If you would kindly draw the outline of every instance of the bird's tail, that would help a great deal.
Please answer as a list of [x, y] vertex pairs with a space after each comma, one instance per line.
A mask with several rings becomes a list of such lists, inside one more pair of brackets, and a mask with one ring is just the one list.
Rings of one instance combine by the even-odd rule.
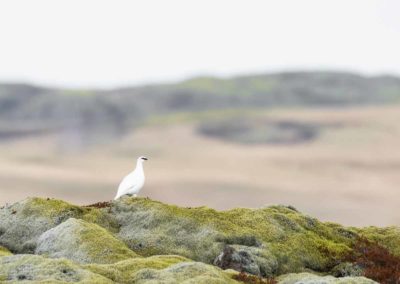
[[114, 199], [115, 200], [117, 200], [120, 196], [117, 194]]

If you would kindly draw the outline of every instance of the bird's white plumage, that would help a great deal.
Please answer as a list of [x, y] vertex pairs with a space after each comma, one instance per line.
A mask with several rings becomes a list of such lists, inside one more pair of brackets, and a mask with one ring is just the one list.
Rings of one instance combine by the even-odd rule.
[[143, 167], [143, 162], [148, 159], [144, 157], [139, 157], [137, 160], [136, 169], [123, 178], [118, 188], [117, 194], [114, 199], [115, 200], [119, 198], [124, 195], [131, 195], [135, 196], [139, 193], [143, 186], [145, 181], [145, 177]]

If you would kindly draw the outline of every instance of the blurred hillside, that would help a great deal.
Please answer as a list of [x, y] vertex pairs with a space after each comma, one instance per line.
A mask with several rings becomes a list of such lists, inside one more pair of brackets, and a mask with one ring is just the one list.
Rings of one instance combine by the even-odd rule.
[[[106, 141], [110, 138], [119, 137], [151, 117], [182, 112], [200, 112], [225, 109], [245, 109], [283, 107], [333, 107], [340, 107], [391, 103], [400, 101], [400, 78], [387, 76], [367, 77], [349, 73], [319, 72], [299, 72], [237, 77], [230, 79], [221, 79], [208, 77], [196, 78], [175, 84], [154, 85], [105, 91], [101, 90], [75, 90], [53, 89], [21, 84], [0, 84], [0, 139], [13, 139], [30, 135], [42, 135], [50, 132], [61, 134], [64, 142], [79, 145]], [[212, 133], [205, 127], [201, 133]], [[297, 128], [286, 124], [282, 128]], [[281, 131], [282, 126], [271, 126]]]
[[207, 205], [219, 209], [238, 207], [256, 207], [272, 204], [292, 205], [321, 219], [352, 225], [383, 225], [400, 224], [398, 186], [400, 182], [400, 153], [398, 149], [400, 140], [400, 78], [388, 76], [368, 77], [348, 73], [322, 72], [299, 72], [237, 77], [229, 79], [207, 78], [196, 78], [178, 83], [105, 90], [74, 90], [46, 88], [21, 84], [0, 84], [0, 204], [15, 202], [29, 196], [54, 197], [81, 204], [88, 204], [113, 198], [121, 178], [134, 168], [136, 156], [145, 155], [151, 159], [145, 166], [146, 184], [141, 195], [162, 201], [185, 206]]

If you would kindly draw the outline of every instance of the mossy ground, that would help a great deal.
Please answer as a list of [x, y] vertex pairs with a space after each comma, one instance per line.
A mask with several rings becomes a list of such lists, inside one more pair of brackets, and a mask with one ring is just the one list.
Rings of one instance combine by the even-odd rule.
[[[240, 208], [227, 211], [217, 211], [206, 207], [192, 208], [185, 208], [168, 205], [142, 198], [127, 198], [122, 201], [139, 214], [146, 212], [151, 212], [151, 219], [146, 219], [156, 224], [148, 223], [146, 227], [150, 228], [154, 225], [155, 233], [169, 235], [168, 230], [174, 230], [200, 238], [201, 242], [209, 244], [209, 249], [227, 244], [234, 244], [260, 248], [272, 253], [277, 258], [279, 265], [277, 274], [296, 271], [301, 271], [307, 268], [319, 271], [327, 271], [336, 264], [341, 257], [349, 252], [353, 241], [354, 231], [332, 224], [326, 224], [284, 206], [276, 206], [259, 209], [248, 209]], [[201, 251], [192, 248], [189, 252], [182, 249], [192, 244], [183, 242], [179, 244], [173, 244], [165, 237], [159, 240], [162, 246], [155, 252], [160, 253], [177, 253], [199, 261], [207, 261], [207, 256], [202, 255]], [[146, 254], [153, 254], [149, 247], [145, 247], [140, 251]], [[180, 220], [177, 226], [173, 220]], [[171, 227], [164, 227], [162, 224], [171, 225]]]
[[193, 262], [185, 258], [178, 256], [157, 256], [145, 258], [135, 258], [118, 262], [113, 264], [98, 264], [80, 265], [65, 259], [53, 259], [35, 255], [17, 255], [13, 256], [0, 258], [0, 283], [19, 283], [22, 281], [31, 281], [35, 283], [89, 283], [93, 284], [130, 283], [213, 283], [239, 284], [232, 277], [232, 271], [224, 271], [218, 268], [198, 262]]
[[99, 274], [112, 280], [118, 283], [129, 283], [134, 276], [137, 272], [143, 269], [155, 269], [157, 270], [164, 269], [172, 265], [182, 262], [186, 262], [190, 261], [190, 260], [180, 256], [172, 256], [167, 255], [163, 256], [155, 256], [144, 258], [135, 258], [118, 262], [113, 264], [93, 264], [85, 265], [84, 267], [89, 270], [95, 273]]
[[[400, 229], [395, 227], [385, 228], [350, 228], [332, 223], [325, 223], [301, 213], [292, 207], [274, 206], [257, 209], [238, 208], [226, 211], [218, 211], [205, 207], [187, 208], [170, 205], [144, 198], [124, 197], [105, 206], [93, 207], [82, 207], [69, 204], [63, 201], [50, 199], [30, 198], [22, 202], [0, 209], [0, 244], [15, 253], [33, 252], [44, 236], [52, 235], [53, 243], [45, 241], [46, 245], [57, 244], [43, 253], [48, 256], [70, 258], [55, 260], [40, 256], [12, 255], [0, 247], [0, 279], [14, 281], [21, 270], [17, 267], [23, 267], [27, 277], [36, 277], [34, 281], [63, 281], [64, 273], [59, 274], [59, 268], [63, 265], [74, 270], [73, 277], [84, 275], [80, 279], [91, 279], [89, 283], [198, 283], [234, 283], [232, 271], [224, 271], [211, 265], [227, 244], [242, 252], [249, 254], [258, 266], [261, 276], [276, 276], [281, 274], [306, 271], [327, 273], [353, 251], [355, 242], [361, 237], [377, 242], [396, 255], [400, 255]], [[90, 256], [89, 260], [81, 261], [72, 254], [62, 254], [69, 249], [80, 253], [86, 250]], [[71, 242], [59, 243], [67, 235], [71, 234]], [[75, 230], [65, 230], [73, 223]]]

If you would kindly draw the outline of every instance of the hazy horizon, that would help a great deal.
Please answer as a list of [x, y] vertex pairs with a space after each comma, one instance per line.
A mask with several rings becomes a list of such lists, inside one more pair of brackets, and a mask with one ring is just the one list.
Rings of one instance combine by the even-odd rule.
[[342, 70], [370, 75], [381, 74], [400, 75], [400, 66], [397, 54], [400, 47], [400, 21], [396, 14], [400, 3], [392, 0], [379, 1], [375, 0], [329, 1], [306, 0], [301, 2], [281, 1], [205, 1], [199, 2], [175, 0], [166, 2], [156, 1], [141, 2], [137, 1], [60, 1], [56, 3], [47, 0], [31, 1], [18, 0], [0, 2], [0, 33], [2, 37], [2, 46], [0, 50], [0, 82], [22, 82], [38, 85], [73, 88], [107, 88], [179, 81], [198, 76], [209, 76], [226, 77], [258, 73], [272, 73], [296, 70]]
[[103, 91], [131, 88], [151, 86], [156, 85], [173, 85], [200, 78], [211, 78], [219, 80], [228, 80], [245, 77], [262, 76], [267, 76], [280, 74], [301, 73], [317, 73], [348, 74], [360, 76], [367, 78], [372, 77], [388, 76], [393, 77], [400, 78], [400, 74], [380, 72], [374, 73], [359, 72], [351, 70], [337, 69], [289, 69], [287, 70], [279, 70], [268, 72], [269, 71], [261, 72], [249, 72], [226, 75], [208, 74], [197, 74], [184, 76], [180, 78], [150, 81], [146, 82], [141, 82], [131, 83], [109, 86], [73, 86], [41, 83], [39, 82], [24, 80], [0, 80], [0, 85], [17, 84], [28, 85], [40, 88], [74, 90], [90, 90]]

